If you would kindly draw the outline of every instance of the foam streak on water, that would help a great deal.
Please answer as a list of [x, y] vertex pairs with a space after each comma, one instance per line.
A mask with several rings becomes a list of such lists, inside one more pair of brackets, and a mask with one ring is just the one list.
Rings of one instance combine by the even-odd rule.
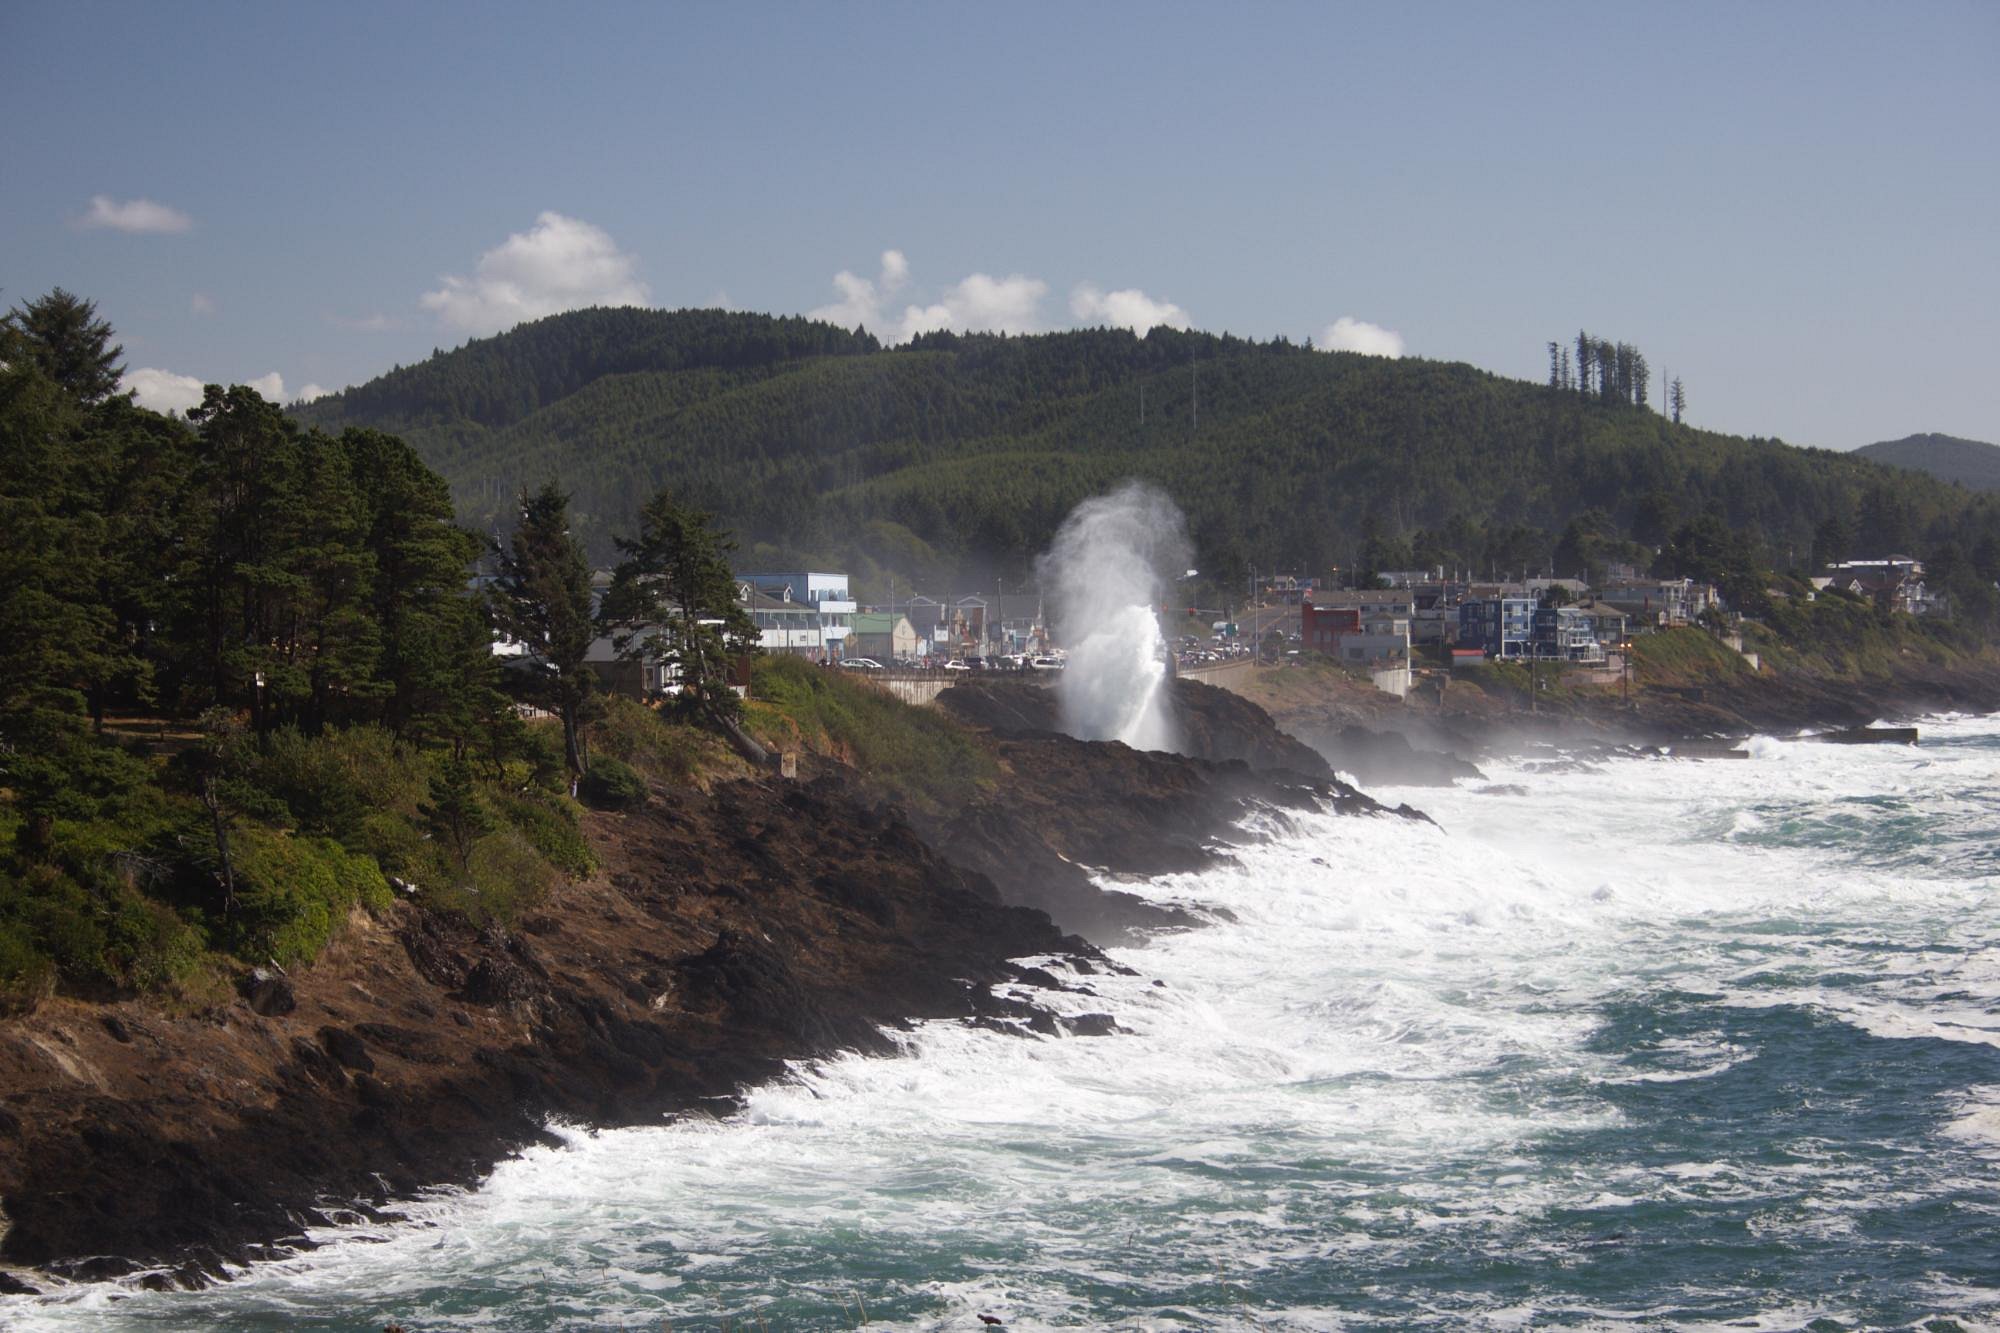
[[1947, 1313], [1969, 1329], [2000, 1320], [2000, 806], [2000, 718], [1929, 725], [1920, 750], [1756, 742], [1752, 762], [1703, 764], [1636, 758], [1557, 770], [1523, 765], [1490, 774], [1503, 791], [1394, 792], [1433, 811], [1441, 829], [1388, 820], [1306, 817], [1225, 869], [1143, 885], [1152, 896], [1225, 908], [1234, 919], [1124, 952], [1140, 978], [1078, 977], [1098, 995], [1060, 997], [1074, 1011], [1113, 1010], [1133, 1036], [1029, 1042], [941, 1023], [918, 1031], [903, 1058], [836, 1060], [757, 1093], [734, 1121], [585, 1135], [502, 1166], [483, 1190], [420, 1204], [413, 1223], [330, 1234], [327, 1248], [208, 1293], [129, 1294], [102, 1286], [0, 1310], [26, 1327], [379, 1327], [393, 1317], [414, 1328], [745, 1327], [851, 1328], [864, 1301], [871, 1328], [971, 1328], [985, 1311], [1017, 1328], [1621, 1327], [1908, 1327]]

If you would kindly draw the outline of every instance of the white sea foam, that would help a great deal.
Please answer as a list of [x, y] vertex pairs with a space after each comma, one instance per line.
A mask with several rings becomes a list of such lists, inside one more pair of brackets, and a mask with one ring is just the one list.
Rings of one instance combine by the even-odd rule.
[[[1434, 790], [1383, 793], [1430, 809], [1443, 827], [1312, 814], [1213, 870], [1118, 887], [1227, 909], [1230, 921], [1117, 952], [1139, 975], [1066, 975], [1096, 993], [1047, 996], [1060, 1011], [1114, 1013], [1130, 1036], [1025, 1041], [945, 1022], [909, 1034], [903, 1058], [832, 1058], [754, 1092], [735, 1119], [563, 1137], [501, 1166], [481, 1190], [416, 1203], [409, 1224], [332, 1229], [327, 1247], [205, 1293], [131, 1293], [100, 1286], [0, 1308], [22, 1327], [198, 1326], [331, 1317], [423, 1327], [579, 1327], [594, 1322], [847, 1326], [859, 1298], [882, 1327], [955, 1328], [990, 1310], [1015, 1327], [1613, 1326], [1650, 1319], [1700, 1327], [1702, 1291], [1614, 1299], [1562, 1291], [1579, 1234], [1618, 1236], [1648, 1209], [1741, 1209], [1744, 1227], [1770, 1244], [1836, 1253], [1868, 1242], [1864, 1214], [1963, 1193], [1965, 1176], [1905, 1154], [1892, 1169], [1809, 1132], [1785, 1140], [1709, 1138], [1691, 1155], [1630, 1158], [1617, 1151], [1646, 1102], [1741, 1078], [1773, 1052], [1735, 1029], [1763, 1012], [1805, 1012], [1875, 1036], [1989, 1046], [2000, 985], [1995, 874], [1966, 828], [2000, 834], [1993, 810], [1957, 793], [1992, 789], [2000, 748], [1873, 749], [1761, 740], [1744, 764], [1614, 760], [1591, 772], [1494, 772], [1529, 794]], [[1990, 1161], [2000, 1095], [1981, 1083], [1901, 1129], [1928, 1158]], [[1901, 790], [1933, 858], [1908, 858], [1816, 822], [1834, 808]], [[1536, 1262], [1554, 1285], [1531, 1301], [1430, 1285], [1422, 1275], [1449, 1253], [1482, 1263]], [[1795, 1327], [1816, 1317], [1857, 1318], [1802, 1291], [1739, 1293], [1717, 1327]], [[1970, 1328], [2000, 1297], [1945, 1274], [1936, 1298]], [[1973, 742], [2000, 735], [1993, 720], [1958, 719], [1936, 730]]]

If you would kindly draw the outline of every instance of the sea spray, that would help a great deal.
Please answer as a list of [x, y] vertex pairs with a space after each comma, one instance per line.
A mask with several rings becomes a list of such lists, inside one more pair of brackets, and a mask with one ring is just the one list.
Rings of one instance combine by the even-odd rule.
[[1183, 515], [1164, 492], [1135, 480], [1108, 494], [1084, 500], [1067, 517], [1036, 567], [1052, 601], [1056, 633], [1069, 652], [1059, 690], [1064, 729], [1083, 739], [1115, 739], [1142, 750], [1173, 750], [1179, 738], [1168, 704], [1165, 648], [1156, 613], [1163, 585], [1162, 569], [1183, 567], [1189, 547]]

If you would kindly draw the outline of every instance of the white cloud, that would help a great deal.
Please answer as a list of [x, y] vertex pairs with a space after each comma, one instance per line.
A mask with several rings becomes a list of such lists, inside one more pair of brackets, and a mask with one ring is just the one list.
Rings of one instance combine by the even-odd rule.
[[607, 232], [585, 221], [545, 210], [528, 233], [516, 233], [480, 257], [472, 277], [444, 276], [442, 287], [421, 296], [422, 307], [437, 313], [444, 324], [472, 333], [491, 333], [540, 317], [581, 307], [644, 305], [651, 295], [647, 286], [636, 278], [637, 259], [619, 249]]
[[192, 295], [190, 302], [191, 313], [197, 316], [210, 316], [216, 314], [218, 307], [213, 298], [203, 292], [197, 292]]
[[900, 342], [924, 332], [946, 329], [972, 332], [983, 331], [1015, 334], [1033, 332], [1039, 325], [1039, 303], [1047, 291], [1047, 283], [1018, 274], [998, 279], [976, 272], [947, 290], [941, 300], [925, 307], [907, 306], [902, 316]]
[[120, 382], [120, 390], [133, 392], [137, 405], [158, 412], [184, 412], [202, 403], [205, 382], [195, 377], [182, 375], [158, 368], [139, 368], [125, 373]]
[[88, 228], [105, 228], [130, 233], [180, 233], [191, 229], [192, 219], [184, 212], [147, 199], [136, 199], [120, 202], [106, 195], [96, 195], [91, 198], [89, 210], [78, 220], [78, 225]]
[[846, 327], [863, 326], [891, 343], [905, 342], [921, 333], [942, 330], [1027, 333], [1039, 327], [1039, 306], [1048, 289], [1046, 282], [1016, 273], [1000, 279], [984, 273], [974, 273], [944, 291], [937, 300], [928, 304], [907, 304], [899, 314], [889, 310], [891, 299], [909, 282], [910, 270], [906, 256], [893, 248], [882, 253], [880, 275], [872, 281], [845, 270], [835, 275], [834, 284], [842, 299], [810, 311], [808, 316]]
[[808, 311], [808, 318], [825, 321], [843, 328], [866, 327], [880, 336], [889, 336], [891, 332], [884, 321], [883, 304], [907, 283], [909, 269], [907, 260], [900, 250], [890, 249], [882, 252], [880, 277], [871, 281], [845, 269], [836, 274], [832, 282], [840, 295], [839, 301]]
[[1142, 337], [1153, 327], [1162, 326], [1178, 329], [1191, 327], [1187, 312], [1174, 303], [1154, 299], [1137, 289], [1122, 289], [1106, 293], [1092, 283], [1078, 284], [1072, 293], [1070, 307], [1075, 318], [1086, 323], [1128, 329]]
[[[206, 382], [199, 378], [156, 368], [140, 368], [126, 373], [121, 379], [120, 390], [133, 392], [137, 405], [159, 412], [175, 411], [184, 413], [202, 403]], [[317, 384], [308, 383], [297, 394], [287, 397], [283, 377], [278, 371], [241, 382], [271, 403], [283, 405], [293, 401], [311, 401], [329, 392]]]
[[1393, 358], [1404, 356], [1405, 341], [1400, 333], [1369, 322], [1344, 315], [1325, 329], [1314, 345], [1321, 351], [1346, 351]]

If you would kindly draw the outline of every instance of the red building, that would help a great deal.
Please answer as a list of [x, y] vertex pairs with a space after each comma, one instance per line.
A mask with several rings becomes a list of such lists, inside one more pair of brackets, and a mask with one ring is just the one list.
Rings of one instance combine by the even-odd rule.
[[1362, 631], [1361, 611], [1359, 607], [1316, 607], [1308, 601], [1301, 605], [1301, 650], [1339, 658], [1340, 638], [1345, 635], [1358, 634]]

